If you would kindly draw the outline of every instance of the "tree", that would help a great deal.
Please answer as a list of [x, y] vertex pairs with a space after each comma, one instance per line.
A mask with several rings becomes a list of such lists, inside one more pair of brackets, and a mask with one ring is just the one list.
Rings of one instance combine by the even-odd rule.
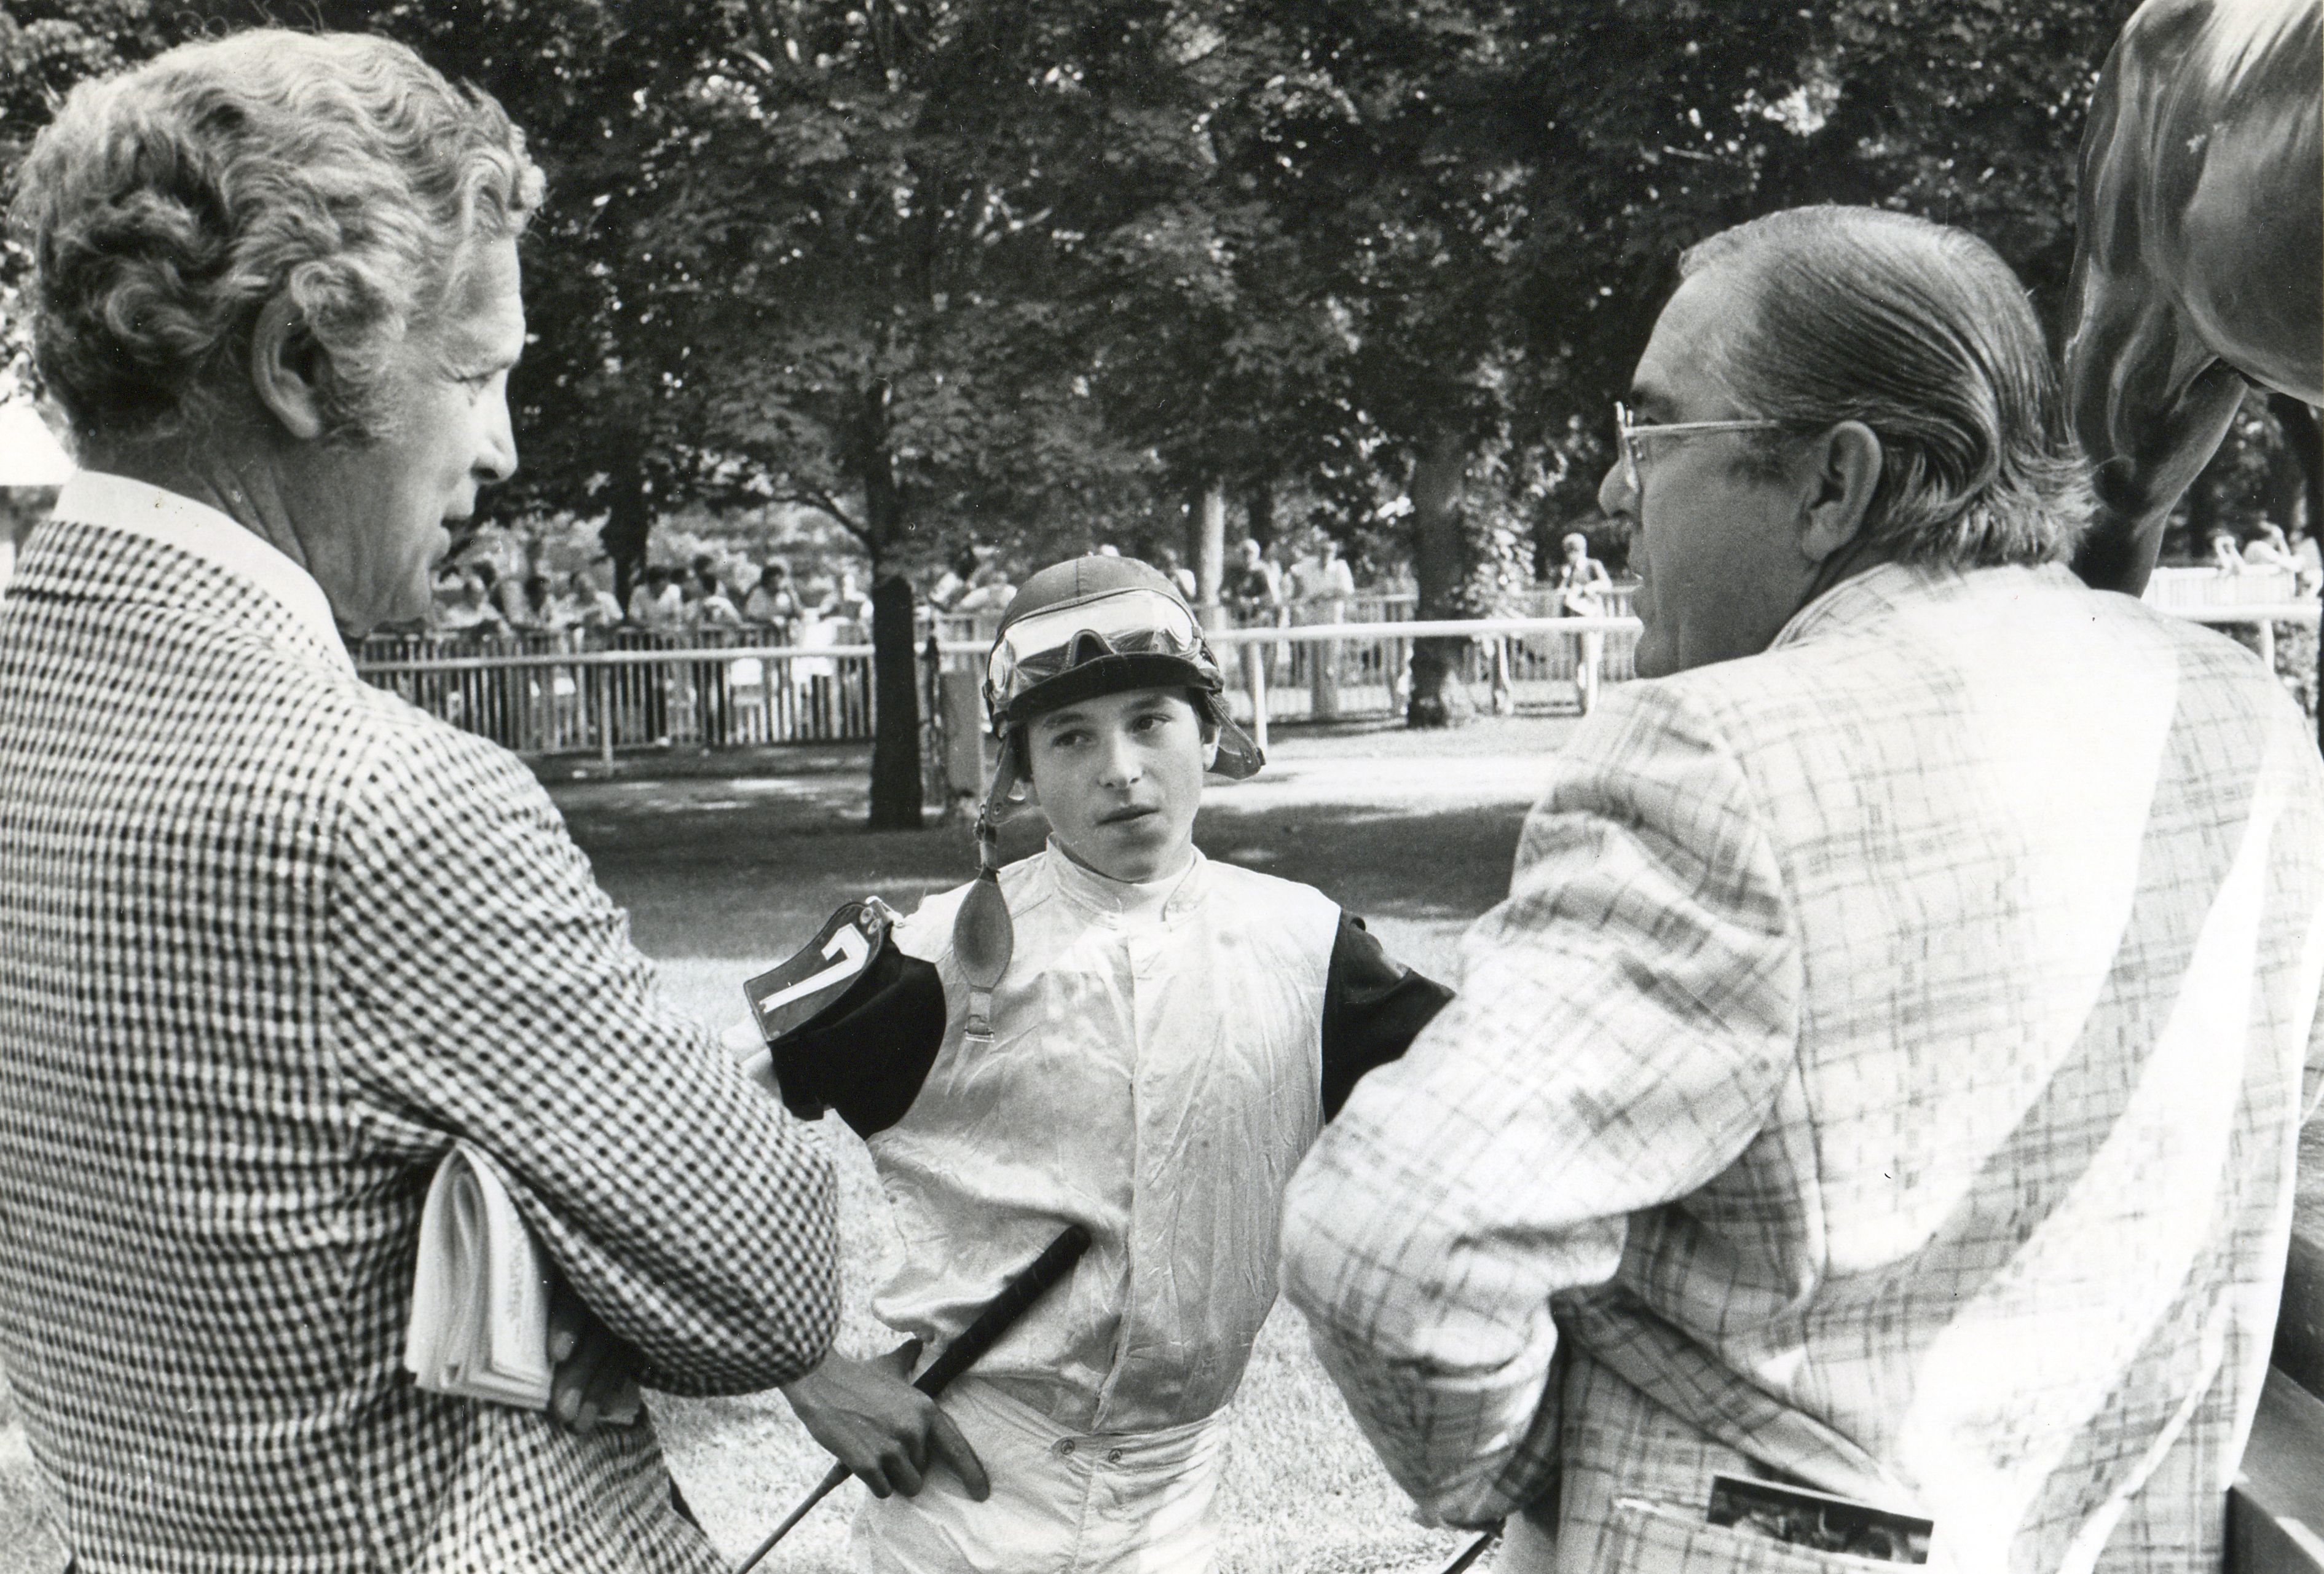
[[[1328, 225], [1375, 215], [1375, 232], [1338, 244], [1375, 267], [1350, 288], [1367, 346], [1384, 346], [1381, 374], [1360, 380], [1362, 401], [1408, 456], [1425, 607], [1480, 555], [1473, 534], [1452, 526], [1480, 456], [1499, 456], [1500, 496], [1561, 495], [1580, 506], [1606, 465], [1607, 411], [1646, 340], [1683, 245], [1754, 215], [1809, 201], [1875, 202], [1967, 225], [1987, 236], [2026, 277], [2054, 323], [2070, 250], [2072, 157], [2096, 66], [2131, 5], [2056, 0], [2036, 6], [1966, 0], [1906, 5], [1877, 0], [1812, 9], [1766, 0], [1526, 0], [1522, 5], [1398, 7], [1368, 33], [1342, 25], [1347, 8], [1331, 8], [1311, 50], [1365, 114], [1364, 161], [1377, 195], [1327, 209]], [[1452, 719], [1459, 695], [1432, 702], [1416, 669], [1413, 721]], [[1416, 408], [1395, 406], [1397, 391], [1417, 391]]]
[[704, 436], [735, 483], [752, 493], [817, 507], [856, 536], [874, 568], [875, 628], [881, 677], [872, 823], [918, 824], [917, 732], [905, 570], [938, 555], [947, 530], [1040, 538], [1139, 475], [1144, 462], [1106, 434], [1059, 309], [1083, 262], [1077, 246], [1107, 207], [1138, 199], [1135, 178], [1104, 157], [1122, 99], [1135, 97], [1157, 5], [974, 2], [919, 5], [757, 5], [689, 98], [686, 169], [650, 227], [651, 244], [680, 278]]

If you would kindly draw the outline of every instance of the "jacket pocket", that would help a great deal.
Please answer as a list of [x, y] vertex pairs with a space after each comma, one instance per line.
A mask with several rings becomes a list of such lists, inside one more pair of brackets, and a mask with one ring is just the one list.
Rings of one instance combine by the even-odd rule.
[[1629, 1497], [1616, 1499], [1604, 1574], [1857, 1574], [1904, 1565], [1785, 1543], [1705, 1523], [1700, 1509]]

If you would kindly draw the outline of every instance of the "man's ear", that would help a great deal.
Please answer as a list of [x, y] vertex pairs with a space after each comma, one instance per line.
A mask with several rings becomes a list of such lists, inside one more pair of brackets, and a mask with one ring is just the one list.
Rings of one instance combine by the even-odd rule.
[[261, 403], [295, 440], [314, 441], [326, 428], [323, 380], [328, 375], [327, 354], [308, 330], [301, 312], [287, 293], [278, 293], [263, 307], [254, 330], [251, 350], [251, 382]]
[[1862, 422], [1851, 420], [1838, 423], [1810, 446], [1805, 461], [1812, 465], [1800, 547], [1809, 560], [1821, 564], [1856, 540], [1862, 529], [1885, 466], [1884, 450], [1877, 433]]

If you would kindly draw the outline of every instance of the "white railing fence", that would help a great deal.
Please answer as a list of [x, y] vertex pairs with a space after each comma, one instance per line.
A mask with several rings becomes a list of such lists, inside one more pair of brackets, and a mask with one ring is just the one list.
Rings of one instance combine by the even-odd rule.
[[[874, 716], [871, 645], [861, 643], [807, 647], [764, 642], [768, 630], [729, 629], [662, 634], [624, 630], [486, 638], [424, 636], [367, 640], [355, 655], [364, 677], [445, 719], [527, 755], [595, 754], [609, 769], [619, 752], [676, 746], [717, 749], [871, 739]], [[1282, 723], [1395, 717], [1409, 700], [1413, 642], [1428, 637], [1460, 640], [1458, 677], [1480, 711], [1543, 713], [1580, 710], [1583, 686], [1578, 680], [1593, 658], [1602, 684], [1635, 677], [1636, 618], [1610, 615], [1587, 618], [1535, 616], [1423, 623], [1406, 619], [1217, 630], [1209, 636], [1226, 668], [1230, 709], [1259, 735]], [[965, 722], [989, 638], [938, 640], [933, 667], [922, 644], [921, 709], [934, 734]], [[2195, 621], [2256, 627], [2263, 658], [2271, 660], [2276, 625], [2318, 625], [2316, 600], [2210, 601], [2173, 590], [2158, 602]]]
[[[595, 753], [609, 764], [619, 751], [661, 747], [741, 748], [797, 742], [869, 740], [873, 728], [872, 646], [861, 643], [807, 647], [751, 642], [752, 631], [719, 630], [685, 637], [617, 631], [611, 640], [573, 633], [460, 639], [417, 637], [367, 641], [356, 656], [366, 679], [447, 720], [525, 754]], [[1636, 621], [1611, 618], [1517, 618], [1425, 624], [1402, 621], [1217, 631], [1210, 636], [1228, 670], [1231, 707], [1245, 724], [1397, 714], [1408, 695], [1413, 640], [1437, 636], [1465, 640], [1460, 675], [1481, 709], [1537, 710], [1575, 704], [1575, 672], [1587, 649], [1598, 652], [1603, 681], [1630, 677]], [[941, 668], [973, 679], [989, 646], [976, 639], [938, 641]], [[934, 710], [945, 679], [923, 672], [923, 711]]]

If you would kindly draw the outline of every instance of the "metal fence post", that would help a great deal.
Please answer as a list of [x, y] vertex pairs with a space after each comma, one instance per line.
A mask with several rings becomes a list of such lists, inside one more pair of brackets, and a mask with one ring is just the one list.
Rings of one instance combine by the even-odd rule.
[[591, 666], [592, 690], [595, 702], [597, 715], [600, 762], [604, 774], [610, 779], [614, 770], [613, 720], [611, 690], [612, 667], [601, 663]]
[[1271, 646], [1263, 644], [1247, 643], [1241, 647], [1253, 713], [1252, 739], [1263, 754], [1268, 743], [1268, 726], [1266, 666], [1272, 653]]

